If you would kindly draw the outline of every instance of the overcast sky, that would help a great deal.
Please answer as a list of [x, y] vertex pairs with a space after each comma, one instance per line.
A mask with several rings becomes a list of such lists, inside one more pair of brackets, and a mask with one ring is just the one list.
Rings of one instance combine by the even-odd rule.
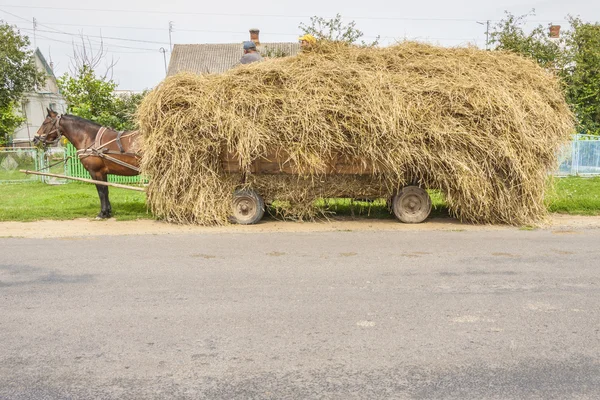
[[81, 0], [56, 0], [52, 2], [37, 0], [0, 0], [0, 19], [18, 26], [33, 41], [33, 18], [37, 19], [36, 43], [47, 59], [53, 61], [57, 76], [67, 71], [72, 53], [72, 40], [78, 40], [78, 34], [89, 35], [89, 39], [96, 47], [102, 35], [109, 57], [118, 60], [112, 76], [122, 90], [140, 90], [153, 87], [163, 79], [165, 74], [161, 47], [169, 51], [169, 21], [173, 24], [172, 43], [240, 43], [249, 37], [248, 28], [260, 28], [262, 42], [296, 41], [300, 32], [298, 25], [314, 15], [331, 17], [340, 12], [346, 23], [354, 19], [368, 40], [381, 34], [381, 43], [385, 45], [407, 38], [448, 46], [460, 46], [470, 43], [485, 47], [485, 26], [477, 23], [489, 20], [494, 24], [503, 17], [505, 9], [518, 16], [535, 9], [537, 15], [529, 18], [532, 25], [553, 23], [565, 26], [564, 18], [569, 14], [579, 16], [586, 21], [600, 21], [600, 9], [598, 0], [545, 0], [536, 1], [502, 0], [493, 1], [477, 0], [452, 1], [446, 0], [414, 1], [384, 0], [305, 0], [301, 1], [275, 0], [186, 1], [182, 0], [159, 1], [149, 0], [105, 0], [101, 2]]

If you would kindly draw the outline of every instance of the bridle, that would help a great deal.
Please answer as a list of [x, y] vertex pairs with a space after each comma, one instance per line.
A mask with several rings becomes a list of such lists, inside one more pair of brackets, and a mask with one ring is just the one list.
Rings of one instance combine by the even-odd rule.
[[[60, 121], [61, 115], [59, 115], [54, 119], [55, 120], [49, 121], [53, 123], [52, 130], [44, 135], [40, 135], [36, 137], [42, 144], [46, 146], [49, 145], [53, 145], [57, 143], [63, 135], [59, 125]], [[47, 140], [48, 136], [54, 133], [58, 132], [57, 136], [54, 140], [50, 141]], [[42, 124], [45, 125], [49, 122], [46, 122]]]

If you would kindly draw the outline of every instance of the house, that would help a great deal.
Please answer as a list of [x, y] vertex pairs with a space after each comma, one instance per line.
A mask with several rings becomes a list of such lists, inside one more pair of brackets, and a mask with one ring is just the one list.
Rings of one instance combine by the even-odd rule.
[[26, 120], [24, 124], [16, 130], [13, 136], [12, 143], [13, 147], [26, 147], [31, 146], [31, 142], [34, 136], [46, 117], [46, 108], [49, 108], [60, 113], [65, 113], [67, 109], [67, 104], [64, 98], [60, 94], [56, 77], [51, 66], [47, 62], [39, 49], [36, 49], [34, 56], [35, 62], [38, 69], [45, 73], [45, 80], [43, 86], [37, 88], [35, 92], [26, 93], [24, 99], [21, 103], [21, 112]]
[[[218, 44], [176, 44], [173, 49], [169, 64], [167, 76], [171, 76], [181, 72], [190, 72], [199, 74], [210, 73], [217, 74], [222, 73], [238, 65], [243, 53], [242, 42], [238, 43]], [[250, 29], [250, 39], [257, 45], [257, 49], [263, 57], [267, 56], [292, 56], [297, 54], [301, 48], [298, 42], [261, 43], [259, 39], [259, 29]]]

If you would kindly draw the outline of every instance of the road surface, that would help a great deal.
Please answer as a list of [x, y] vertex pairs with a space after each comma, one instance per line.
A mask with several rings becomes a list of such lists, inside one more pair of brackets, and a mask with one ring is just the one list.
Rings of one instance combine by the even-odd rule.
[[33, 238], [0, 238], [0, 399], [253, 399], [374, 399], [378, 398], [421, 399], [600, 398], [600, 229], [517, 230], [455, 230], [440, 231], [224, 232], [164, 235]]

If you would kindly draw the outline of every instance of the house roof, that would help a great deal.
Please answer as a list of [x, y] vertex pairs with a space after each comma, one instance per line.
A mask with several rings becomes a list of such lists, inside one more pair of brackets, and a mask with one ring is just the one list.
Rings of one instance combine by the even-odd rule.
[[[171, 55], [168, 70], [168, 76], [174, 75], [180, 72], [190, 72], [199, 74], [210, 73], [222, 73], [230, 69], [239, 64], [239, 61], [243, 54], [242, 44], [238, 43], [231, 44], [176, 44]], [[258, 46], [258, 50], [264, 55], [266, 51], [271, 49], [278, 52], [283, 52], [287, 55], [296, 55], [300, 49], [299, 43], [283, 43], [262, 43]]]
[[41, 51], [37, 47], [35, 53], [35, 54], [39, 59], [43, 66], [45, 70], [46, 74], [55, 79], [56, 79], [53, 71], [49, 64], [47, 62]]

